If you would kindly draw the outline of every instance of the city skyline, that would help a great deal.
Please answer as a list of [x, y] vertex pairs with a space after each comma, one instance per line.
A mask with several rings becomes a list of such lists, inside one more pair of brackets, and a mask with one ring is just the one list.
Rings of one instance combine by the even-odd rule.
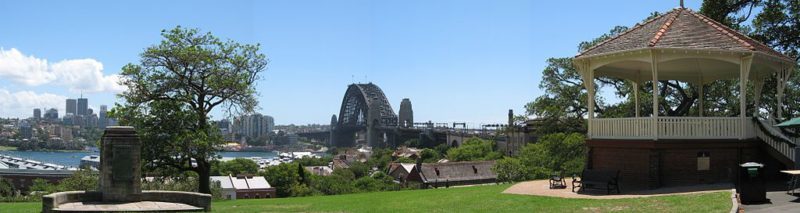
[[[523, 106], [541, 94], [538, 84], [547, 58], [573, 56], [577, 51], [577, 43], [593, 38], [617, 25], [632, 26], [653, 11], [664, 11], [679, 5], [677, 1], [650, 2], [646, 4], [636, 1], [599, 2], [461, 1], [391, 3], [387, 2], [318, 2], [314, 3], [237, 1], [227, 3], [201, 2], [187, 4], [165, 1], [163, 7], [152, 8], [153, 2], [129, 2], [112, 5], [102, 2], [47, 2], [35, 2], [1, 2], [0, 6], [14, 9], [0, 15], [0, 23], [7, 27], [0, 31], [5, 36], [0, 43], [0, 117], [30, 117], [33, 108], [55, 108], [64, 115], [64, 100], [82, 94], [93, 101], [87, 106], [97, 111], [101, 103], [110, 107], [119, 100], [113, 95], [125, 89], [116, 83], [120, 68], [127, 63], [137, 63], [140, 52], [161, 40], [159, 32], [179, 25], [208, 31], [220, 37], [244, 43], [259, 43], [271, 62], [256, 88], [259, 93], [260, 108], [256, 112], [276, 117], [277, 124], [327, 124], [331, 115], [338, 113], [347, 84], [373, 82], [383, 89], [396, 112], [403, 98], [409, 98], [414, 105], [415, 116], [419, 121], [493, 123], [505, 123], [508, 108], [519, 114], [524, 112]], [[593, 16], [597, 10], [630, 10], [600, 19]], [[699, 9], [700, 1], [687, 1], [686, 7]], [[215, 112], [213, 119], [223, 119], [223, 113]], [[548, 8], [570, 8], [569, 13]], [[187, 10], [176, 11], [166, 9], [178, 6]], [[540, 21], [558, 17], [559, 22]], [[221, 13], [213, 11], [238, 11]]]

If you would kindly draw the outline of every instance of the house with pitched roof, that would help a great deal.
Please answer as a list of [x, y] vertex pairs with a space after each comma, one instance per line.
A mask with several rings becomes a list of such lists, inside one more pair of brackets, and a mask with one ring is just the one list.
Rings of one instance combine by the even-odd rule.
[[434, 187], [432, 188], [466, 185], [472, 185], [492, 183], [496, 183], [497, 175], [492, 169], [496, 162], [494, 161], [463, 161], [459, 162], [429, 163], [418, 163], [414, 164], [402, 163], [394, 163], [390, 165], [390, 170], [388, 174], [393, 177], [398, 181], [402, 183], [411, 182], [416, 182], [421, 183], [423, 188]]
[[276, 189], [269, 184], [263, 176], [244, 176], [246, 175], [233, 176], [227, 175], [229, 176], [211, 176], [210, 178], [212, 182], [220, 185], [223, 198], [231, 200], [240, 199], [276, 198]]

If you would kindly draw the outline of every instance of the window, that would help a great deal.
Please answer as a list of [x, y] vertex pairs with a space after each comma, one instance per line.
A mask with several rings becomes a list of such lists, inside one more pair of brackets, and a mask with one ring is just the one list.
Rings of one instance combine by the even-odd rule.
[[706, 151], [702, 151], [697, 153], [697, 170], [700, 171], [706, 171], [710, 170], [710, 153]]

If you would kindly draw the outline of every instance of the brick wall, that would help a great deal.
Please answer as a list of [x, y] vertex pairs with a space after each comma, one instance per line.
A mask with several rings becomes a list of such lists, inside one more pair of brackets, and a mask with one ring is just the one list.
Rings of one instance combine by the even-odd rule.
[[241, 190], [237, 190], [236, 193], [236, 199], [245, 199], [266, 198], [276, 198], [276, 193], [275, 188], [269, 188], [267, 189], [259, 189]]
[[632, 188], [646, 188], [648, 180], [648, 165], [649, 149], [637, 149], [596, 147], [598, 148], [592, 148], [591, 155], [592, 169], [599, 170], [620, 170], [620, 180], [621, 190], [624, 190]]
[[[666, 186], [679, 186], [709, 183], [715, 183], [734, 182], [738, 174], [738, 163], [743, 162], [754, 161], [775, 164], [769, 158], [759, 147], [757, 141], [719, 140], [663, 140], [659, 141], [607, 140], [587, 140], [587, 144], [591, 150], [589, 156], [590, 168], [601, 170], [620, 170], [620, 182], [622, 190], [654, 188]], [[699, 153], [709, 156], [709, 170], [698, 170], [698, 157]]]

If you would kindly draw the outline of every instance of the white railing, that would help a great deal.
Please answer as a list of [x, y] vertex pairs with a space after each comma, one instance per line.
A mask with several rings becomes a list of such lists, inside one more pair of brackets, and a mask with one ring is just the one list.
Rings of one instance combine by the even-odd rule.
[[[760, 125], [763, 126], [766, 131], [762, 130], [761, 127], [754, 127], [755, 136], [756, 136], [784, 156], [791, 160], [794, 160], [795, 151], [795, 147], [788, 143], [789, 141], [796, 145], [800, 140], [797, 138], [789, 138], [787, 137], [769, 123], [761, 120], [755, 121], [756, 122], [760, 122]], [[758, 123], [753, 125], [759, 125]]]
[[598, 118], [590, 120], [592, 123], [590, 131], [592, 138], [621, 139], [634, 139], [651, 138], [653, 133], [652, 122], [652, 118]]
[[643, 118], [596, 118], [591, 120], [591, 127], [588, 132], [592, 138], [603, 139], [738, 139], [743, 138], [742, 133], [742, 125], [744, 124], [746, 128], [744, 138], [751, 138], [756, 136], [753, 133], [753, 127], [750, 118], [745, 118], [744, 123], [741, 117], [658, 117], [655, 123], [656, 130], [654, 130], [654, 118], [645, 117]]

